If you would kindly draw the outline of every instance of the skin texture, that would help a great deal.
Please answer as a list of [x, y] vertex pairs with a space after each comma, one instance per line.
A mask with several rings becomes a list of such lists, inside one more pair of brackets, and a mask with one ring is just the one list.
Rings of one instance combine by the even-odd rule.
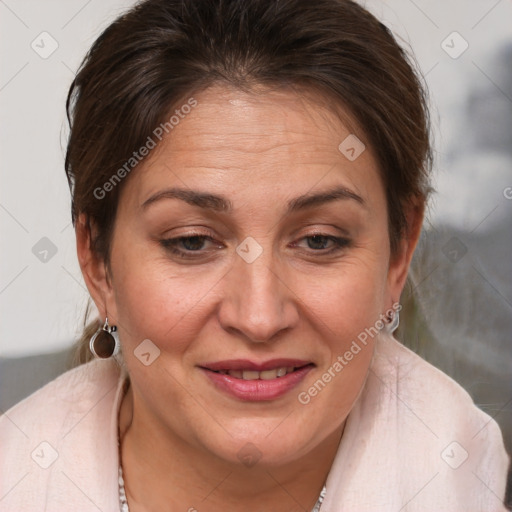
[[[89, 250], [89, 235], [82, 216], [77, 227], [78, 255], [86, 283], [102, 317], [117, 326], [131, 385], [121, 407], [122, 458], [130, 510], [168, 510], [311, 510], [325, 481], [343, 431], [344, 422], [364, 384], [377, 338], [372, 339], [306, 406], [298, 401], [298, 394], [312, 386], [350, 346], [359, 333], [372, 326], [400, 297], [421, 224], [422, 208], [411, 208], [408, 216], [410, 230], [393, 259], [390, 254], [385, 193], [371, 146], [352, 163], [337, 148], [351, 132], [366, 140], [352, 119], [349, 127], [319, 102], [291, 90], [247, 93], [217, 85], [195, 96], [198, 103], [150, 156], [134, 170], [123, 185], [111, 246], [110, 269]], [[260, 362], [275, 358], [293, 358], [311, 361], [315, 366], [298, 386], [275, 401], [249, 402], [234, 398], [215, 388], [199, 367], [203, 363], [231, 359], [247, 359]], [[213, 212], [177, 199], [159, 199], [142, 208], [147, 199], [170, 186], [221, 195], [232, 203], [232, 212]], [[338, 199], [286, 214], [287, 202], [298, 196], [326, 191], [340, 185], [361, 197], [363, 204], [352, 198]], [[142, 365], [133, 352], [145, 338], [159, 348], [160, 356], [149, 366]], [[180, 258], [161, 244], [161, 240], [203, 234], [214, 241], [177, 242], [175, 246], [195, 258]], [[253, 263], [246, 263], [235, 250], [250, 235], [264, 251]], [[259, 460], [252, 468], [242, 464], [237, 455], [249, 442]], [[328, 238], [311, 239], [317, 233], [350, 240], [345, 246], [328, 254], [337, 245]]]

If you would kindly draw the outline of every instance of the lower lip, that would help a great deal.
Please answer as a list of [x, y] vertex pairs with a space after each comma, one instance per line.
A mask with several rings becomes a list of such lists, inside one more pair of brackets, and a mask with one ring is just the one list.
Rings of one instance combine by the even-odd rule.
[[202, 368], [201, 369], [217, 388], [236, 398], [247, 401], [268, 401], [277, 399], [284, 395], [298, 385], [304, 379], [306, 375], [313, 367], [313, 365], [308, 365], [278, 378], [267, 380], [255, 379], [257, 380], [245, 380], [233, 377], [229, 375], [215, 372]]

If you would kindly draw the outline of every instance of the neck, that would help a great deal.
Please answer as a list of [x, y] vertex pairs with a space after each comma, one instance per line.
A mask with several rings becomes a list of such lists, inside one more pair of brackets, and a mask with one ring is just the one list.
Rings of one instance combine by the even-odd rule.
[[314, 506], [324, 485], [340, 441], [344, 424], [305, 457], [285, 466], [268, 468], [236, 466], [220, 459], [174, 435], [154, 418], [144, 422], [145, 415], [137, 414], [137, 406], [130, 386], [121, 404], [119, 422], [121, 441], [121, 453], [126, 493], [131, 512], [139, 512], [145, 510], [177, 510], [205, 512], [223, 510], [243, 510], [250, 512], [269, 510], [310, 511]]

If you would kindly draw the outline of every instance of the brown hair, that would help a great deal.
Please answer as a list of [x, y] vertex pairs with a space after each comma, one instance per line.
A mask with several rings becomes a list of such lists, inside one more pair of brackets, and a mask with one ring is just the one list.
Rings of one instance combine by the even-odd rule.
[[[428, 115], [424, 89], [406, 55], [385, 26], [358, 4], [349, 0], [144, 0], [117, 19], [99, 36], [86, 56], [70, 88], [66, 105], [71, 130], [66, 154], [65, 167], [72, 194], [72, 217], [74, 224], [81, 213], [98, 228], [91, 246], [108, 265], [110, 240], [122, 181], [100, 199], [97, 193], [146, 141], [156, 128], [167, 120], [171, 111], [192, 96], [214, 84], [222, 83], [249, 91], [255, 86], [301, 86], [334, 99], [335, 105], [348, 107], [377, 156], [387, 198], [390, 244], [393, 253], [407, 230], [405, 210], [412, 200], [425, 204], [429, 190], [428, 178], [431, 164]], [[100, 326], [99, 320], [85, 330], [87, 335]]]

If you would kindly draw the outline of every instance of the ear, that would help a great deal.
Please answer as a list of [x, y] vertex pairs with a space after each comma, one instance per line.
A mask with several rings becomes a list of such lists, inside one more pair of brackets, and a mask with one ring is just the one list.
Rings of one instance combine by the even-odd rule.
[[399, 300], [406, 281], [411, 261], [420, 236], [424, 215], [424, 202], [418, 200], [410, 203], [406, 210], [406, 219], [407, 227], [403, 238], [399, 241], [399, 245], [396, 254], [391, 256], [389, 266], [387, 284], [388, 295], [387, 300], [390, 305]]
[[75, 230], [76, 236], [77, 255], [84, 280], [90, 294], [99, 312], [102, 322], [107, 315], [112, 315], [111, 324], [115, 319], [115, 304], [113, 298], [113, 292], [107, 266], [104, 260], [92, 249], [92, 240], [96, 232], [94, 227], [85, 214], [80, 214], [77, 221]]

